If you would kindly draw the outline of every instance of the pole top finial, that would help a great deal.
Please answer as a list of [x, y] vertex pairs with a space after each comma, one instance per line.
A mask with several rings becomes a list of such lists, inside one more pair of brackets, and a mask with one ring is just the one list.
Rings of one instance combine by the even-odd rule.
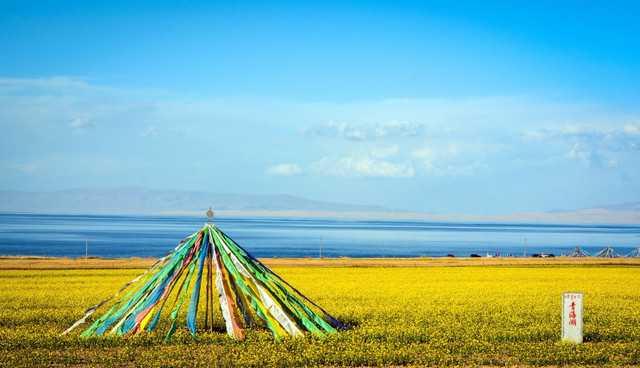
[[209, 222], [211, 222], [214, 216], [214, 213], [211, 207], [210, 206], [206, 213], [208, 223]]

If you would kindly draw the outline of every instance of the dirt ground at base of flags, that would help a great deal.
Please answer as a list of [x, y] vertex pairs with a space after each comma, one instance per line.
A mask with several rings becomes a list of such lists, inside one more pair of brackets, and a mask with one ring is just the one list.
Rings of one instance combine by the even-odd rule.
[[[555, 266], [575, 265], [629, 266], [640, 266], [640, 258], [609, 258], [575, 257], [533, 258], [495, 257], [469, 258], [465, 257], [454, 258], [446, 257], [387, 258], [353, 258], [342, 257], [338, 258], [260, 258], [262, 262], [269, 266], [294, 267], [298, 266], [327, 267], [398, 267], [467, 266]], [[31, 269], [143, 269], [149, 267], [156, 261], [152, 258], [99, 258], [95, 257], [83, 258], [16, 257], [0, 257], [0, 269], [10, 270]]]

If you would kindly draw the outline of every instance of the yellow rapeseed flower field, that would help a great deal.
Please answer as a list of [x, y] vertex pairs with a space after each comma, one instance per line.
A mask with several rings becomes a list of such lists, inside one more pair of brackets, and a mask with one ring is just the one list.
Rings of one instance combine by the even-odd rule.
[[[0, 366], [80, 365], [181, 366], [368, 366], [391, 365], [437, 366], [482, 365], [640, 365], [640, 268], [631, 266], [564, 266], [402, 267], [275, 267], [275, 271], [335, 316], [352, 325], [351, 329], [326, 338], [304, 337], [275, 342], [266, 331], [250, 331], [246, 341], [232, 341], [223, 332], [223, 321], [218, 314], [216, 332], [202, 333], [198, 341], [193, 341], [183, 328], [170, 343], [162, 343], [162, 334], [151, 334], [129, 339], [111, 338], [81, 339], [75, 331], [71, 336], [59, 337], [60, 333], [79, 317], [86, 308], [112, 293], [142, 271], [137, 269], [33, 270], [0, 270]], [[565, 291], [579, 291], [585, 294], [585, 343], [577, 346], [560, 342], [561, 294]]]

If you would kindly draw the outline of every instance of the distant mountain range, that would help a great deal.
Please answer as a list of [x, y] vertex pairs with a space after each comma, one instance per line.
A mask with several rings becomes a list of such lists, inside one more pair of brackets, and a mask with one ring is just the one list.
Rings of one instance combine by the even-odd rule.
[[606, 209], [606, 210], [627, 211], [640, 211], [640, 202], [628, 202], [630, 203], [626, 203], [613, 205], [600, 206], [599, 208]]
[[629, 203], [574, 210], [559, 210], [544, 212], [523, 212], [504, 215], [442, 214], [391, 210], [383, 207], [319, 201], [288, 195], [225, 194], [193, 191], [163, 190], [154, 190], [138, 188], [121, 188], [119, 189], [83, 189], [46, 192], [0, 191], [0, 212], [75, 214], [136, 214], [159, 215], [183, 215], [202, 216], [208, 207], [212, 206], [218, 216], [251, 217], [260, 216], [283, 217], [317, 217], [334, 218], [443, 221], [500, 222], [557, 223], [598, 223], [621, 224], [640, 224], [640, 202]]
[[62, 213], [104, 214], [158, 214], [203, 213], [210, 205], [217, 211], [325, 211], [348, 212], [370, 212], [385, 211], [383, 207], [355, 205], [340, 203], [316, 201], [284, 194], [268, 195], [242, 194], [226, 194], [192, 191], [164, 190], [153, 190], [137, 188], [123, 188], [98, 190], [82, 189], [46, 192], [0, 191], [0, 211], [7, 212]]

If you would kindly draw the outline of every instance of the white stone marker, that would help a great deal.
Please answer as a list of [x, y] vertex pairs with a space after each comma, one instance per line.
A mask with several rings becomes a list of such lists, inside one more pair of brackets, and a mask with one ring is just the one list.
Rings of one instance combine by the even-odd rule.
[[562, 340], [578, 344], [583, 342], [583, 293], [563, 293], [562, 300], [563, 307], [562, 316]]

